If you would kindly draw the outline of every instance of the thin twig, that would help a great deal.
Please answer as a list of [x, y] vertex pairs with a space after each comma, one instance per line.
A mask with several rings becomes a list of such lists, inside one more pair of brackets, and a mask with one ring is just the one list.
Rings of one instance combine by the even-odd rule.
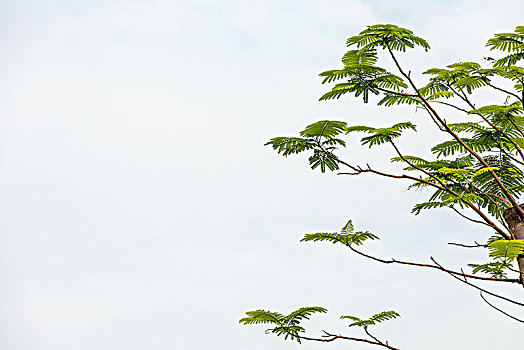
[[486, 245], [479, 244], [479, 243], [475, 241], [475, 245], [470, 245], [462, 244], [458, 243], [448, 242], [448, 245], [453, 245], [468, 248], [487, 247]]
[[[431, 256], [430, 258], [434, 263], [440, 267], [454, 278], [468, 285], [485, 293], [493, 296], [520, 306], [524, 306], [524, 303], [522, 303], [512, 300], [508, 298], [494, 293], [486, 290], [471, 283], [466, 280], [462, 280], [452, 273], [443, 269], [441, 265], [437, 263], [435, 259]], [[519, 282], [520, 284], [520, 279]]]
[[520, 279], [503, 279], [488, 277], [478, 276], [467, 274], [462, 273], [464, 272], [459, 272], [447, 269], [435, 263], [435, 265], [405, 261], [397, 260], [395, 259], [387, 260], [370, 255], [362, 252], [353, 248], [351, 244], [346, 244], [343, 242], [341, 242], [353, 251], [358, 254], [365, 257], [382, 263], [389, 264], [394, 263], [398, 264], [414, 266], [431, 268], [443, 271], [450, 274], [479, 280], [490, 281], [505, 282], [516, 283], [520, 283]]
[[364, 330], [367, 335], [376, 341], [382, 344], [383, 344], [385, 343], [381, 341], [370, 333], [368, 330], [368, 327], [367, 326], [362, 328], [364, 329]]
[[524, 320], [519, 319], [498, 308], [493, 305], [487, 301], [485, 297], [484, 298], [483, 293], [481, 290], [480, 295], [481, 297], [489, 306], [505, 315], [506, 316], [519, 322], [524, 323]]
[[457, 214], [466, 219], [472, 222], [485, 225], [489, 227], [491, 227], [490, 225], [484, 222], [470, 218], [463, 214], [458, 211], [455, 207], [452, 206], [448, 207], [450, 208], [456, 212]]
[[464, 109], [454, 105], [453, 104], [441, 101], [432, 100], [428, 102], [430, 102], [442, 104], [447, 106], [452, 107], [458, 110], [463, 112], [468, 113], [468, 111]]
[[299, 338], [306, 340], [324, 342], [331, 342], [338, 339], [350, 340], [360, 342], [364, 342], [369, 344], [381, 346], [392, 350], [401, 350], [399, 349], [383, 343], [363, 338], [350, 337], [346, 336], [331, 334], [325, 331], [322, 331], [327, 335], [322, 337], [325, 337], [323, 338], [316, 338], [298, 335], [295, 336]]
[[520, 101], [523, 103], [524, 103], [524, 102], [521, 98], [521, 97], [516, 94], [501, 88], [495, 86], [490, 83], [486, 84], [494, 89], [498, 90], [505, 93], [509, 95], [511, 95], [515, 97]]

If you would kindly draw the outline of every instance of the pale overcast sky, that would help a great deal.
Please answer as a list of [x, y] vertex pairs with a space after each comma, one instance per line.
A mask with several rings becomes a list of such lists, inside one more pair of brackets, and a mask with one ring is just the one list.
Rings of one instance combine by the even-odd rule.
[[[304, 233], [338, 230], [351, 217], [358, 229], [370, 230], [383, 238], [364, 248], [380, 255], [428, 262], [431, 255], [452, 267], [485, 259], [485, 252], [464, 251], [445, 245], [450, 241], [482, 240], [491, 235], [443, 210], [414, 217], [410, 207], [425, 195], [405, 191], [406, 184], [369, 177], [347, 178], [310, 172], [305, 157], [283, 159], [262, 144], [275, 135], [290, 135], [315, 120], [330, 119], [381, 126], [410, 119], [423, 125], [424, 115], [410, 107], [388, 110], [347, 98], [338, 101], [317, 102], [326, 88], [316, 74], [337, 66], [345, 48], [345, 39], [374, 23], [392, 23], [409, 28], [429, 41], [432, 51], [415, 50], [401, 58], [415, 76], [428, 67], [481, 58], [490, 52], [483, 46], [493, 33], [511, 31], [522, 23], [522, 1], [490, 1], [255, 0], [45, 1], [0, 1], [0, 169], [0, 348], [21, 350], [210, 349], [238, 350], [296, 349], [298, 345], [264, 333], [264, 328], [237, 325], [244, 312], [261, 307], [286, 312], [305, 305], [322, 305], [331, 311], [310, 321], [311, 335], [319, 335], [321, 329], [360, 336], [337, 318], [341, 314], [367, 315], [395, 308], [403, 317], [377, 329], [377, 333], [402, 349], [496, 349], [522, 346], [522, 326], [490, 309], [475, 292], [442, 273], [374, 264], [335, 246], [297, 242]], [[364, 154], [354, 143], [346, 155], [379, 164], [393, 154], [387, 148]], [[337, 342], [330, 344], [303, 344], [302, 349], [372, 349], [368, 345]], [[427, 155], [428, 145], [416, 135], [406, 139], [402, 146]], [[502, 290], [509, 295], [523, 297], [520, 290]], [[502, 304], [508, 311], [524, 313]]]

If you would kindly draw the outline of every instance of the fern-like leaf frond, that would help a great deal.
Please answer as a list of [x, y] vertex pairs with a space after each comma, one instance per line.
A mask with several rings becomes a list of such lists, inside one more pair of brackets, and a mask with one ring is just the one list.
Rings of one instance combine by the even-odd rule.
[[350, 324], [349, 323], [349, 327], [354, 327], [354, 326], [367, 328], [369, 326], [375, 325], [378, 323], [384, 322], [393, 319], [401, 317], [396, 311], [385, 311], [373, 315], [368, 319], [362, 319], [358, 317], [349, 315], [344, 315], [339, 318], [344, 319], [348, 319], [354, 322]]
[[360, 48], [365, 47], [369, 49], [379, 47], [399, 51], [406, 51], [407, 48], [413, 48], [416, 46], [420, 46], [428, 51], [430, 47], [428, 43], [423, 39], [414, 35], [412, 31], [392, 24], [379, 24], [368, 26], [366, 30], [361, 31], [357, 36], [350, 37], [347, 41], [347, 46], [351, 46], [355, 45]]
[[304, 327], [300, 326], [301, 321], [309, 319], [310, 316], [315, 313], [326, 313], [328, 310], [322, 307], [314, 306], [312, 307], [304, 307], [292, 312], [288, 315], [284, 315], [276, 312], [261, 310], [250, 311], [246, 312], [247, 317], [241, 318], [238, 322], [244, 325], [263, 324], [272, 324], [276, 327], [266, 330], [279, 336], [283, 335], [284, 339], [297, 340], [300, 344], [300, 333], [306, 332], [305, 331]]
[[346, 127], [346, 123], [341, 121], [323, 120], [324, 121], [319, 121], [309, 125], [302, 131], [300, 133], [301, 136], [306, 137], [332, 137], [344, 132]]
[[516, 259], [519, 255], [524, 254], [524, 240], [498, 240], [488, 244], [488, 248], [490, 251], [490, 256], [498, 258]]
[[490, 277], [495, 278], [507, 278], [507, 273], [503, 270], [508, 266], [503, 262], [497, 261], [495, 262], [491, 262], [483, 264], [468, 264], [468, 266], [472, 268], [472, 274], [476, 274], [480, 272], [490, 275]]

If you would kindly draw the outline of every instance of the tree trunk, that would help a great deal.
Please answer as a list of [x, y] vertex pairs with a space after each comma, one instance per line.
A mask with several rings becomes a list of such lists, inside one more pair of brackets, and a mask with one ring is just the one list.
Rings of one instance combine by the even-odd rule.
[[[504, 213], [504, 218], [509, 227], [510, 230], [515, 238], [516, 239], [524, 240], [524, 219], [519, 216], [514, 208], [509, 208]], [[520, 277], [521, 284], [524, 286], [524, 254], [522, 254], [517, 257], [518, 267], [521, 272]], [[524, 209], [524, 204], [520, 204], [519, 206]]]

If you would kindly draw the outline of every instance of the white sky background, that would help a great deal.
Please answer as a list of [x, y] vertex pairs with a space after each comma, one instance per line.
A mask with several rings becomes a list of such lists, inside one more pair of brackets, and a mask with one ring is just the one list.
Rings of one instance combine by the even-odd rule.
[[[491, 234], [440, 210], [414, 217], [409, 209], [425, 195], [405, 191], [406, 184], [371, 177], [345, 178], [309, 171], [305, 157], [283, 159], [262, 144], [275, 135], [291, 135], [312, 122], [326, 118], [380, 126], [411, 119], [425, 130], [424, 114], [407, 107], [385, 110], [348, 97], [334, 102], [317, 102], [325, 90], [316, 74], [338, 66], [347, 38], [374, 23], [392, 23], [410, 28], [430, 42], [432, 51], [416, 50], [400, 58], [416, 74], [429, 67], [445, 65], [460, 60], [479, 60], [489, 52], [483, 46], [493, 33], [509, 31], [522, 24], [523, 4], [517, 1], [294, 1], [4, 1], [0, 3], [0, 214], [0, 349], [187, 349], [295, 349], [298, 345], [263, 333], [264, 327], [244, 327], [237, 324], [244, 312], [261, 307], [286, 312], [305, 305], [323, 305], [331, 311], [310, 321], [311, 335], [319, 335], [321, 328], [358, 336], [358, 330], [350, 330], [337, 318], [341, 314], [367, 315], [394, 308], [404, 317], [376, 329], [377, 333], [403, 349], [490, 349], [520, 345], [521, 326], [488, 308], [474, 291], [442, 273], [374, 264], [333, 245], [297, 243], [303, 233], [338, 230], [351, 217], [358, 229], [371, 230], [383, 239], [364, 248], [382, 256], [427, 261], [431, 255], [452, 267], [485, 259], [485, 254], [447, 246], [445, 242], [483, 240]], [[386, 148], [365, 154], [352, 141], [346, 157], [379, 165], [393, 154]], [[416, 135], [405, 137], [401, 147], [428, 155], [427, 138]], [[366, 345], [342, 343], [301, 345], [303, 349], [368, 349]], [[507, 291], [508, 295], [522, 296], [521, 290]], [[498, 303], [516, 314], [523, 311]]]

